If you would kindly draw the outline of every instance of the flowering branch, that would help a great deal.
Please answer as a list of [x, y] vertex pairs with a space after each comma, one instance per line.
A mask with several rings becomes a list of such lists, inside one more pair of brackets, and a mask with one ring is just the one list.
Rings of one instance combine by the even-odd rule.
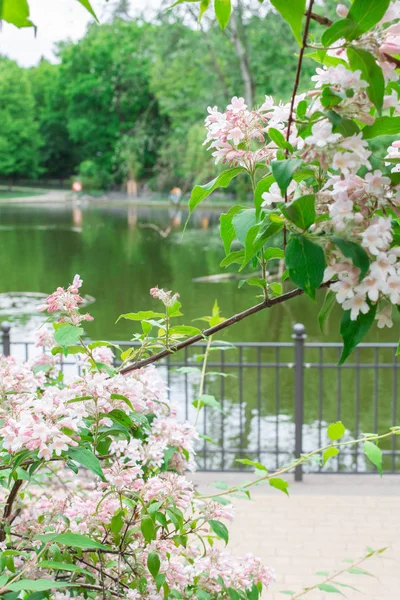
[[[329, 583], [336, 580], [340, 576], [346, 573], [351, 569], [353, 569], [364, 563], [364, 562], [373, 557], [384, 552], [388, 548], [382, 548], [380, 549], [371, 551], [366, 555], [357, 561], [351, 563], [351, 565], [341, 569], [333, 574], [327, 577], [322, 581], [310, 587], [305, 588], [300, 592], [290, 597], [290, 600], [297, 600], [312, 591], [317, 589], [324, 590], [324, 586]], [[336, 591], [332, 589], [331, 591]]]
[[[274, 298], [267, 298], [262, 302], [234, 315], [220, 323], [212, 327], [203, 330], [200, 334], [192, 336], [170, 348], [166, 348], [158, 353], [144, 359], [137, 361], [121, 370], [120, 373], [124, 375], [160, 360], [183, 349], [207, 338], [220, 331], [229, 327], [254, 314], [266, 309], [282, 303], [303, 294], [304, 290], [298, 288]], [[322, 284], [320, 288], [326, 288], [333, 282], [329, 281]]]
[[200, 496], [201, 499], [205, 499], [232, 494], [243, 490], [278, 477], [293, 470], [297, 467], [305, 463], [315, 456], [324, 454], [324, 452], [332, 448], [338, 449], [342, 447], [355, 445], [368, 442], [375, 442], [392, 436], [400, 435], [400, 430], [395, 428], [381, 435], [365, 435], [359, 439], [342, 442], [330, 443], [298, 458], [288, 465], [281, 468], [272, 473], [265, 472], [266, 474], [254, 480], [242, 485], [232, 487], [222, 492], [204, 496]]

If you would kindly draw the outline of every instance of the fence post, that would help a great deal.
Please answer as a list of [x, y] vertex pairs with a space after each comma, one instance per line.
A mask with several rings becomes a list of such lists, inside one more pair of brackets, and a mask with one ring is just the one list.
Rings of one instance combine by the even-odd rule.
[[[295, 377], [294, 379], [295, 407], [295, 457], [298, 458], [301, 456], [303, 449], [303, 430], [304, 408], [304, 341], [306, 337], [304, 324], [294, 324], [292, 337], [294, 341]], [[302, 465], [298, 465], [295, 470], [295, 481], [302, 481], [303, 477], [303, 472]]]
[[10, 356], [10, 331], [11, 327], [10, 323], [6, 322], [1, 323], [2, 339], [3, 355], [6, 356]]

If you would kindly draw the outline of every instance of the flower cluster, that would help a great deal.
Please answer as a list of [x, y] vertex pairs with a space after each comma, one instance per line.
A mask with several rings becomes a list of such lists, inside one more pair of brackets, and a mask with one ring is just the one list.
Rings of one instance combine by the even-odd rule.
[[83, 299], [79, 294], [79, 289], [82, 285], [82, 281], [78, 275], [75, 275], [73, 282], [66, 290], [64, 288], [60, 287], [54, 292], [46, 298], [46, 302], [37, 309], [42, 312], [46, 311], [50, 313], [63, 313], [63, 317], [60, 317], [59, 322], [66, 322], [76, 326], [83, 321], [90, 321], [94, 318], [88, 313], [81, 315], [79, 311], [79, 305], [83, 303]]
[[[398, 245], [400, 222], [400, 179], [396, 178], [400, 170], [400, 140], [392, 142], [378, 169], [369, 144], [369, 138], [384, 134], [386, 123], [390, 134], [394, 132], [400, 110], [396, 56], [400, 51], [400, 1], [391, 3], [382, 19], [369, 31], [349, 41], [342, 37], [321, 51], [320, 58], [322, 64], [311, 78], [315, 87], [307, 93], [293, 97], [293, 113], [288, 105], [277, 104], [269, 96], [259, 109], [251, 111], [241, 98], [234, 97], [224, 113], [211, 108], [206, 119], [207, 137], [216, 158], [245, 167], [254, 180], [255, 163], [272, 164], [271, 175], [262, 192], [262, 220], [281, 220], [290, 236], [284, 238], [290, 242], [302, 235], [324, 250], [324, 268], [319, 269], [319, 285], [332, 281], [330, 289], [353, 321], [373, 310], [380, 326], [392, 326], [391, 305], [400, 305], [400, 252]], [[304, 229], [305, 220], [299, 217], [300, 207], [288, 212], [283, 203], [298, 201], [303, 197], [314, 198], [315, 220]], [[292, 178], [283, 167], [284, 160], [299, 164], [305, 173]], [[301, 287], [300, 264], [293, 267], [291, 261], [286, 265], [288, 275]], [[268, 271], [262, 253], [251, 258], [246, 240], [245, 256], [261, 266], [263, 274]], [[260, 229], [255, 241], [278, 228], [259, 223]], [[343, 4], [337, 7], [339, 16], [346, 18], [349, 11]], [[308, 293], [308, 283], [305, 269], [304, 290]], [[310, 254], [310, 262], [321, 256], [316, 250], [314, 259]], [[376, 79], [370, 75], [376, 70]]]
[[[251, 173], [259, 163], [268, 165], [276, 156], [278, 148], [275, 143], [268, 139], [268, 130], [272, 128], [280, 130], [285, 133], [284, 123], [288, 120], [291, 105], [287, 104], [274, 105], [272, 97], [266, 96], [263, 105], [256, 110], [249, 110], [243, 98], [233, 97], [225, 113], [220, 113], [217, 107], [208, 108], [209, 114], [205, 120], [205, 124], [208, 132], [205, 144], [209, 143], [217, 164], [221, 161], [245, 167]], [[294, 129], [289, 141], [294, 142], [297, 136]], [[299, 96], [295, 102], [299, 103], [303, 96]]]
[[[213, 544], [216, 539], [224, 536], [225, 526], [222, 521], [233, 517], [232, 505], [199, 498], [192, 482], [186, 478], [185, 472], [195, 467], [194, 445], [198, 435], [190, 423], [178, 423], [176, 407], [169, 401], [166, 386], [155, 367], [149, 366], [124, 375], [113, 368], [114, 358], [109, 346], [83, 344], [79, 358], [83, 373], [67, 383], [57, 376], [58, 364], [37, 371], [38, 366], [48, 366], [53, 355], [46, 352], [56, 345], [50, 331], [42, 329], [36, 345], [45, 351], [29, 363], [19, 364], [11, 357], [0, 358], [0, 389], [2, 400], [0, 407], [0, 455], [3, 466], [16, 474], [9, 487], [1, 476], [0, 506], [11, 502], [10, 522], [0, 524], [0, 555], [7, 580], [50, 580], [44, 597], [50, 600], [107, 600], [119, 595], [131, 599], [163, 600], [171, 591], [173, 598], [199, 596], [200, 592], [228, 600], [232, 589], [243, 594], [270, 584], [275, 574], [252, 555], [237, 559]], [[81, 323], [77, 293], [81, 280], [77, 277], [66, 293], [59, 288], [48, 300], [48, 313], [57, 312], [73, 326]], [[177, 295], [155, 288], [152, 293], [169, 307], [176, 301]], [[63, 562], [63, 584], [72, 589], [50, 591]], [[11, 552], [12, 559], [5, 558]]]

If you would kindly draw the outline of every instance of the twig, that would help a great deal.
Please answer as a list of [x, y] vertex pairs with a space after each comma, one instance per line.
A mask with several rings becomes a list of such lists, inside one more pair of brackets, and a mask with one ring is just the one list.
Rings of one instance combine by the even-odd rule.
[[198, 500], [202, 500], [227, 495], [252, 487], [252, 486], [279, 476], [293, 470], [298, 466], [302, 464], [317, 454], [323, 453], [326, 450], [333, 447], [337, 448], [350, 445], [355, 445], [362, 442], [379, 440], [397, 435], [400, 435], [398, 430], [392, 430], [384, 434], [371, 436], [366, 436], [357, 439], [344, 442], [339, 442], [334, 445], [331, 443], [300, 457], [287, 466], [283, 467], [272, 473], [267, 472], [266, 474], [254, 480], [238, 486], [234, 486], [225, 491], [203, 496], [198, 496]]
[[[302, 41], [297, 64], [294, 86], [293, 87], [290, 105], [288, 124], [286, 134], [286, 141], [289, 142], [294, 116], [294, 106], [298, 88], [299, 86], [304, 53], [307, 46], [307, 40], [311, 18], [312, 18], [312, 8], [315, 0], [310, 0], [307, 12], [306, 13], [306, 19]], [[287, 230], [285, 224], [283, 231], [283, 245], [286, 249], [287, 241]], [[286, 204], [288, 201], [287, 189], [285, 192], [284, 199]], [[288, 148], [286, 148], [285, 153], [286, 159], [288, 156]]]
[[[287, 131], [286, 134], [286, 141], [289, 141], [293, 119], [294, 105], [297, 92], [300, 81], [301, 71], [304, 54], [305, 50], [307, 46], [307, 40], [311, 18], [312, 18], [312, 11], [313, 5], [315, 0], [310, 0], [308, 9], [306, 15], [306, 19], [303, 36], [302, 38], [302, 42], [299, 54], [294, 84], [292, 94], [290, 108]], [[286, 152], [287, 155], [287, 149]]]
[[0, 529], [0, 542], [4, 541], [6, 537], [5, 528], [10, 517], [11, 516], [13, 504], [23, 483], [23, 480], [16, 480], [11, 490], [6, 502], [3, 513], [2, 522]]
[[[268, 299], [241, 312], [210, 328], [203, 330], [200, 334], [190, 337], [183, 341], [177, 344], [172, 348], [165, 349], [147, 358], [137, 361], [121, 370], [120, 374], [126, 374], [158, 361], [185, 348], [203, 340], [216, 333], [239, 322], [244, 319], [265, 309], [282, 303], [295, 297], [302, 295], [305, 292], [299, 288], [298, 288], [275, 298]], [[322, 284], [320, 288], [327, 288], [332, 282], [331, 280]]]
[[296, 600], [301, 597], [305, 595], [311, 591], [317, 589], [320, 585], [328, 583], [334, 580], [341, 575], [348, 572], [349, 569], [354, 568], [358, 566], [373, 556], [386, 550], [385, 548], [378, 550], [369, 552], [366, 556], [346, 567], [336, 572], [332, 575], [327, 577], [322, 581], [310, 587], [304, 589], [300, 592], [290, 597], [290, 600]]

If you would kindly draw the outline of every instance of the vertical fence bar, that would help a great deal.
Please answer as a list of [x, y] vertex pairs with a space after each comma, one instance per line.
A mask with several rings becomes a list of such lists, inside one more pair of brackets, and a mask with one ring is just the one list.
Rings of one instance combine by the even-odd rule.
[[11, 325], [7, 322], [3, 322], [1, 325], [2, 337], [3, 356], [10, 356], [10, 335]]
[[[295, 324], [293, 328], [294, 349], [295, 369], [294, 387], [295, 399], [295, 457], [300, 459], [303, 449], [303, 442], [302, 438], [303, 434], [304, 404], [304, 341], [306, 337], [304, 324]], [[302, 465], [298, 465], [295, 470], [295, 481], [302, 481], [303, 477], [303, 472]]]

